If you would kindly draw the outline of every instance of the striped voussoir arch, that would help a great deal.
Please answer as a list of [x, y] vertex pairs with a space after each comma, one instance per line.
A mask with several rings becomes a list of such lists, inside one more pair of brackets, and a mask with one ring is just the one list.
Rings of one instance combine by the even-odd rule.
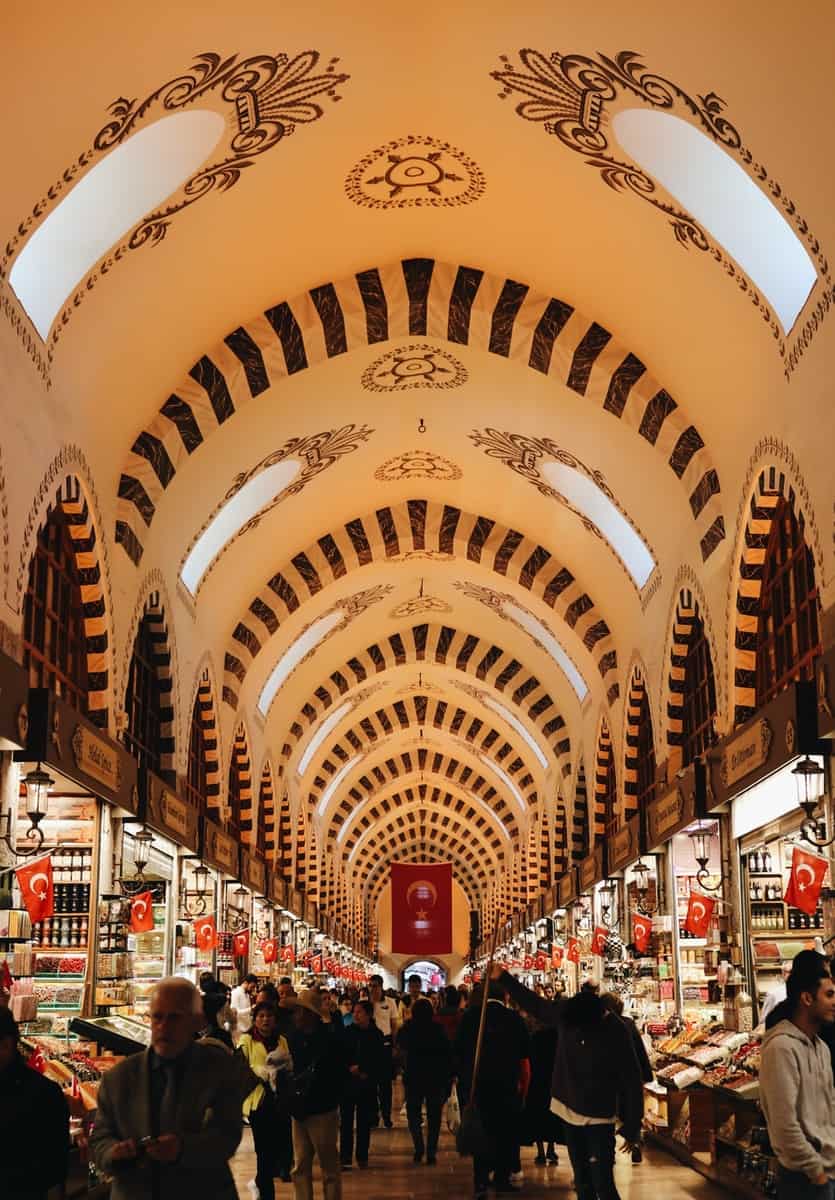
[[368, 647], [347, 662], [316, 689], [290, 726], [289, 739], [280, 752], [284, 763], [290, 758], [297, 743], [322, 717], [335, 702], [356, 685], [384, 672], [414, 662], [433, 662], [474, 677], [504, 695], [539, 729], [551, 747], [558, 762], [566, 762], [570, 755], [570, 740], [566, 734], [565, 721], [542, 684], [520, 661], [500, 647], [473, 634], [442, 625], [419, 624], [404, 630]]
[[485, 886], [479, 883], [466, 868], [463, 863], [450, 852], [443, 858], [430, 852], [423, 852], [416, 850], [410, 850], [406, 860], [399, 850], [389, 858], [383, 860], [380, 866], [366, 882], [369, 912], [376, 912], [382, 894], [388, 882], [388, 870], [392, 861], [407, 861], [411, 863], [421, 863], [430, 864], [442, 861], [452, 861], [453, 869], [453, 878], [463, 891], [470, 909], [480, 910]]
[[160, 692], [160, 706], [159, 715], [160, 773], [166, 778], [173, 779], [175, 770], [175, 718], [173, 701], [174, 685], [171, 649], [164, 607], [159, 591], [151, 591], [146, 598], [142, 620], [146, 622], [153, 648], [153, 660]]
[[108, 628], [101, 566], [97, 549], [97, 534], [87, 501], [79, 480], [75, 475], [68, 475], [58, 490], [42, 524], [46, 522], [52, 509], [60, 511], [66, 523], [71, 541], [80, 588], [87, 676], [87, 715], [94, 724], [103, 729], [108, 727], [110, 681]]
[[518, 823], [515, 814], [501, 794], [482, 773], [476, 772], [467, 764], [454, 757], [430, 752], [420, 747], [417, 751], [406, 751], [381, 761], [364, 771], [338, 799], [338, 804], [328, 812], [328, 836], [335, 837], [340, 831], [342, 825], [353, 817], [358, 807], [363, 806], [383, 788], [395, 780], [399, 783], [410, 776], [430, 772], [445, 784], [453, 785], [481, 799], [499, 818], [515, 839], [518, 835]]
[[611, 767], [613, 763], [613, 749], [609, 726], [604, 716], [600, 725], [595, 758], [595, 780], [593, 826], [593, 844], [605, 838], [610, 806], [613, 815], [617, 797], [610, 794], [611, 780]]
[[239, 690], [255, 657], [288, 617], [306, 601], [359, 567], [400, 558], [410, 553], [432, 551], [486, 566], [504, 579], [512, 581], [541, 600], [574, 631], [592, 656], [606, 688], [617, 687], [617, 656], [610, 630], [591, 598], [547, 548], [489, 517], [426, 499], [414, 499], [358, 516], [327, 532], [285, 562], [259, 592], [235, 626], [226, 649], [224, 699], [234, 707]]
[[667, 743], [670, 750], [668, 762], [670, 771], [676, 770], [680, 764], [684, 732], [684, 695], [686, 662], [689, 646], [696, 624], [701, 621], [698, 602], [691, 589], [685, 587], [680, 590], [676, 605], [670, 655], [671, 659], [668, 684], [669, 688], [669, 698], [667, 704]]
[[451, 828], [445, 828], [430, 815], [423, 817], [411, 813], [412, 818], [403, 829], [383, 831], [365, 847], [352, 867], [352, 878], [361, 880], [364, 894], [369, 899], [375, 878], [379, 879], [381, 889], [388, 881], [388, 867], [391, 861], [452, 861], [457, 873], [469, 881], [476, 897], [487, 891], [492, 865], [483, 861], [476, 852], [465, 831], [458, 833]]
[[241, 722], [234, 733], [230, 758], [229, 781], [229, 807], [238, 810], [233, 814], [237, 820], [241, 841], [248, 846], [255, 846], [253, 792], [251, 758], [248, 739], [245, 727]]
[[629, 684], [625, 720], [625, 745], [623, 817], [626, 823], [638, 810], [638, 799], [639, 777], [638, 766], [639, 744], [642, 731], [648, 722], [650, 739], [652, 735], [651, 714], [645, 678], [641, 669], [636, 663]]
[[553, 878], [556, 882], [568, 869], [568, 824], [565, 804], [558, 800], [555, 810], [553, 848]]
[[476, 808], [467, 792], [425, 783], [418, 783], [375, 796], [373, 800], [354, 810], [349, 829], [341, 844], [334, 846], [332, 838], [332, 829], [328, 828], [328, 858], [334, 861], [337, 857], [347, 860], [360, 841], [375, 828], [390, 822], [396, 823], [405, 812], [421, 806], [431, 809], [444, 809], [452, 819], [458, 819], [473, 830], [473, 836], [483, 838], [496, 853], [500, 853], [507, 842], [495, 824], [480, 806]]
[[338, 355], [401, 337], [430, 337], [495, 354], [555, 379], [628, 426], [657, 450], [685, 489], [705, 560], [726, 535], [719, 503], [720, 480], [699, 431], [637, 355], [618, 343], [609, 331], [562, 300], [532, 291], [527, 284], [491, 275], [478, 268], [441, 263], [429, 258], [414, 258], [361, 272], [344, 280], [316, 287], [289, 301], [282, 301], [233, 331], [197, 361], [130, 448], [119, 482], [115, 538], [136, 565], [142, 559], [144, 531], [152, 525], [164, 494], [185, 460], [242, 407], [288, 377]]
[[318, 843], [315, 827], [312, 822], [308, 825], [307, 836], [307, 852], [305, 893], [307, 897], [317, 903], [319, 896], [320, 872], [320, 863]]
[[304, 809], [300, 807], [296, 824], [296, 837], [294, 861], [294, 886], [298, 889], [304, 891], [307, 883], [307, 824]]
[[268, 862], [273, 863], [276, 853], [276, 820], [275, 797], [272, 772], [269, 762], [263, 765], [259, 788], [257, 837], [256, 844]]
[[210, 819], [217, 821], [221, 819], [221, 780], [219, 756], [219, 735], [214, 691], [208, 668], [203, 671], [199, 681], [195, 701], [197, 720], [202, 733], [202, 751], [205, 768], [206, 790], [206, 808]]
[[548, 825], [543, 813], [539, 822], [540, 831], [539, 838], [539, 874], [540, 886], [542, 890], [547, 890], [554, 882]]
[[590, 851], [588, 799], [585, 770], [582, 758], [578, 767], [572, 811], [570, 857], [573, 864], [579, 863]]
[[276, 868], [280, 877], [289, 882], [292, 878], [293, 851], [292, 840], [292, 826], [289, 797], [283, 793], [279, 804], [278, 817]]
[[757, 642], [760, 598], [766, 563], [766, 554], [775, 512], [782, 499], [790, 505], [802, 535], [807, 522], [790, 479], [776, 466], [771, 466], [760, 472], [751, 496], [744, 534], [744, 542], [739, 563], [739, 576], [736, 601], [734, 656], [734, 725], [741, 725], [756, 712]]
[[523, 902], [527, 903], [537, 895], [541, 889], [538, 857], [539, 853], [539, 832], [536, 817], [531, 822], [528, 834], [527, 843], [522, 852], [522, 882]]

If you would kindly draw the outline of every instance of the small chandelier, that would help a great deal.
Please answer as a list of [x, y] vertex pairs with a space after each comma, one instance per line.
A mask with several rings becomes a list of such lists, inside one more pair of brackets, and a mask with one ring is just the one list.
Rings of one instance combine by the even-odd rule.
[[796, 763], [791, 773], [794, 779], [798, 806], [804, 811], [805, 818], [800, 831], [802, 839], [816, 848], [823, 848], [832, 844], [835, 840], [835, 836], [827, 840], [818, 836], [814, 815], [823, 797], [825, 773], [823, 766], [807, 755]]
[[688, 834], [692, 841], [694, 857], [699, 867], [696, 876], [697, 883], [704, 891], [720, 891], [724, 880], [720, 868], [718, 881], [714, 886], [705, 882], [712, 873], [707, 869], [710, 858], [710, 844], [715, 828], [715, 823], [709, 822], [705, 825], [700, 821]]
[[49, 793], [55, 782], [39, 763], [37, 767], [29, 771], [22, 779], [26, 792], [26, 811], [30, 824], [24, 835], [26, 839], [34, 843], [30, 849], [18, 850], [11, 840], [11, 812], [4, 814], [0, 839], [16, 858], [32, 857], [41, 851], [44, 841], [44, 835], [41, 824], [47, 812], [48, 799]]
[[639, 858], [632, 868], [635, 878], [637, 894], [637, 907], [640, 914], [651, 917], [658, 909], [657, 894], [656, 902], [650, 905], [648, 901], [650, 872], [651, 868]]
[[618, 915], [616, 909], [617, 882], [613, 879], [607, 878], [601, 885], [598, 890], [601, 908], [601, 918], [604, 925], [611, 930], [618, 926]]

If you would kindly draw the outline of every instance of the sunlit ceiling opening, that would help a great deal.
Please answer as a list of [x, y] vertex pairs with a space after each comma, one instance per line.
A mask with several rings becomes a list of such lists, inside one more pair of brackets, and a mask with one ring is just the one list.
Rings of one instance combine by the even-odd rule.
[[543, 769], [547, 770], [549, 766], [549, 761], [537, 742], [528, 731], [522, 722], [502, 704], [488, 695], [484, 697], [483, 703], [501, 716], [518, 733], [533, 752]]
[[515, 621], [529, 634], [543, 645], [567, 677], [579, 700], [582, 701], [588, 693], [588, 688], [582, 675], [562, 646], [546, 626], [527, 610], [511, 602], [505, 602], [503, 607], [505, 614]]
[[624, 565], [639, 589], [646, 583], [655, 567], [655, 562], [646, 544], [630, 523], [617, 507], [595, 483], [581, 471], [558, 461], [544, 462], [541, 469], [549, 484], [596, 526]]
[[180, 578], [191, 595], [195, 595], [205, 574], [216, 559], [247, 522], [288, 487], [301, 470], [300, 461], [293, 459], [285, 459], [262, 471], [250, 480], [224, 504], [194, 544], [181, 569]]
[[343, 780], [352, 768], [366, 756], [363, 753], [355, 756], [346, 762], [339, 770], [328, 785], [323, 794], [317, 809], [318, 816], [322, 818], [325, 814], [332, 798]]
[[811, 257], [783, 215], [734, 158], [692, 124], [670, 114], [644, 109], [629, 109], [615, 114], [612, 123], [615, 135], [626, 152], [651, 175], [727, 250], [757, 287], [763, 291], [786, 332], [792, 328], [818, 278]]
[[317, 751], [324, 741], [346, 713], [353, 707], [353, 701], [349, 700], [340, 705], [319, 727], [310, 741], [301, 758], [297, 767], [297, 775], [303, 776]]
[[47, 340], [52, 323], [67, 299], [105, 252], [182, 185], [204, 163], [224, 134], [225, 122], [220, 114], [203, 109], [164, 117], [133, 135], [90, 169], [28, 239], [10, 269], [9, 283], [42, 339]]
[[259, 711], [265, 718], [278, 691], [298, 664], [309, 653], [338, 625], [345, 615], [342, 610], [337, 609], [320, 618], [311, 625], [282, 656], [270, 674], [263, 688], [258, 703]]

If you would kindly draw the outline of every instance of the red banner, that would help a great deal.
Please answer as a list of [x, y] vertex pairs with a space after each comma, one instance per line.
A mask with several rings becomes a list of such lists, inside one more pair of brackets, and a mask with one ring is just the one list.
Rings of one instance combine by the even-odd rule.
[[248, 958], [249, 952], [249, 930], [245, 929], [236, 933], [233, 940], [233, 955], [237, 958]]
[[601, 958], [605, 956], [605, 947], [609, 934], [609, 930], [605, 927], [597, 926], [594, 930], [591, 946], [591, 953]]
[[688, 904], [687, 914], [684, 925], [685, 930], [697, 938], [706, 938], [708, 929], [716, 902], [715, 898], [710, 897], [703, 894], [691, 891]]
[[538, 951], [535, 958], [535, 967], [537, 971], [545, 971], [549, 965], [549, 958], [544, 951]]
[[562, 945], [553, 945], [551, 953], [551, 965], [553, 969], [558, 969], [562, 967], [565, 949]]
[[649, 948], [652, 931], [652, 919], [646, 916], [637, 913], [633, 913], [633, 941], [635, 948], [640, 954], [644, 954]]
[[22, 901], [33, 923], [42, 921], [52, 916], [54, 912], [54, 894], [52, 864], [51, 859], [48, 855], [16, 869], [15, 873], [21, 893]]
[[311, 972], [314, 974], [321, 974], [323, 969], [323, 960], [321, 954], [314, 954], [311, 959], [310, 966]]
[[197, 918], [193, 923], [197, 948], [202, 951], [209, 951], [215, 948], [218, 942], [215, 918], [213, 915]]
[[152, 894], [149, 890], [136, 895], [131, 901], [130, 910], [130, 929], [134, 933], [153, 931], [154, 921], [152, 906]]
[[566, 957], [568, 961], [576, 964], [579, 963], [580, 944], [578, 939], [574, 937], [569, 937], [567, 940], [567, 948]]
[[295, 952], [293, 946], [289, 943], [281, 947], [280, 954], [280, 962], [290, 965], [295, 964]]
[[262, 943], [261, 947], [263, 959], [265, 964], [271, 964], [276, 962], [277, 956], [277, 946], [275, 938], [266, 938]]
[[796, 846], [793, 850], [792, 865], [789, 881], [784, 893], [784, 902], [811, 915], [816, 911], [823, 882], [827, 869], [827, 860], [812, 854]]
[[392, 952], [396, 954], [417, 955], [450, 954], [452, 950], [452, 864], [410, 864], [392, 863], [391, 868], [392, 943]]
[[534, 961], [533, 957], [529, 954], [524, 956], [523, 965], [523, 970], [529, 971], [533, 969], [534, 965]]

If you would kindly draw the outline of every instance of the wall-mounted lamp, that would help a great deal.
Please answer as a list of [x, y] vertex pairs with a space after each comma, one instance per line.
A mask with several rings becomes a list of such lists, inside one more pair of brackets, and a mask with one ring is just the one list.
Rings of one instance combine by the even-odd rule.
[[207, 897], [209, 893], [209, 869], [201, 863], [193, 870], [194, 890], [188, 890], [187, 881], [184, 873], [181, 897], [181, 908], [184, 914], [191, 917], [197, 917], [205, 914]]
[[655, 903], [650, 904], [648, 900], [651, 867], [640, 859], [631, 867], [635, 877], [637, 896], [637, 907], [640, 914], [651, 917], [658, 909], [657, 894]]
[[618, 923], [618, 916], [616, 903], [617, 891], [617, 880], [607, 878], [598, 889], [601, 909], [601, 920], [607, 928], [614, 929]]
[[40, 825], [46, 815], [49, 793], [55, 782], [39, 763], [37, 767], [29, 771], [23, 779], [26, 792], [26, 811], [30, 824], [23, 837], [35, 843], [30, 849], [20, 850], [12, 844], [11, 835], [12, 812], [2, 815], [0, 829], [0, 839], [16, 858], [32, 857], [41, 851], [44, 840], [44, 835]]
[[798, 761], [791, 772], [794, 779], [798, 806], [804, 811], [806, 818], [801, 827], [801, 838], [815, 848], [823, 848], [832, 844], [835, 839], [835, 835], [827, 840], [817, 835], [814, 814], [819, 805], [824, 793], [825, 772], [823, 766], [807, 755]]
[[232, 894], [231, 899], [227, 901], [229, 925], [234, 933], [249, 925], [249, 917], [246, 911], [246, 904], [249, 893], [240, 883]]
[[712, 821], [705, 824], [699, 822], [688, 834], [692, 841], [694, 857], [699, 867], [696, 876], [697, 883], [704, 891], [719, 891], [724, 883], [720, 865], [718, 882], [712, 886], [705, 881], [713, 873], [707, 869], [710, 858], [710, 841], [716, 830], [716, 825]]

